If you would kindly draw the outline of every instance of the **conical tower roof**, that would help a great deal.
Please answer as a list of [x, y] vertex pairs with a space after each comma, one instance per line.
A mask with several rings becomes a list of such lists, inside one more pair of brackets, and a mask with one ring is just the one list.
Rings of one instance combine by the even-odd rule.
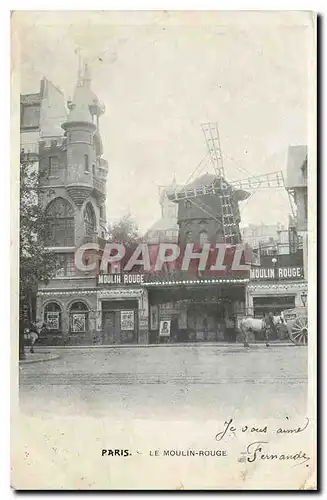
[[82, 73], [79, 74], [77, 85], [75, 89], [73, 100], [69, 104], [70, 111], [67, 120], [64, 125], [71, 123], [84, 123], [93, 124], [92, 114], [98, 114], [98, 107], [100, 110], [100, 104], [98, 99], [91, 88], [91, 77], [89, 68], [87, 64], [85, 64]]
[[88, 96], [85, 87], [78, 85], [75, 90], [74, 97], [72, 102], [70, 106], [70, 111], [66, 123], [78, 122], [87, 123], [93, 124], [92, 119], [89, 107], [89, 103], [87, 98]]

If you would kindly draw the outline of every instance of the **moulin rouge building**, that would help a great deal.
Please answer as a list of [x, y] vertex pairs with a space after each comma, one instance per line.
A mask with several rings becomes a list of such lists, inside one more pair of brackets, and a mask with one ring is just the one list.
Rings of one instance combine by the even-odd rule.
[[[140, 343], [159, 342], [161, 321], [169, 322], [170, 341], [209, 341], [225, 339], [226, 320], [233, 315], [234, 319], [244, 312], [245, 288], [249, 276], [231, 273], [229, 267], [224, 275], [214, 276], [206, 269], [200, 272], [195, 267], [183, 272], [177, 267], [157, 272], [144, 272], [136, 266], [124, 273], [108, 278], [112, 270], [84, 272], [75, 266], [75, 251], [84, 244], [97, 243], [106, 239], [106, 229], [105, 208], [108, 165], [104, 158], [100, 131], [101, 117], [105, 110], [92, 90], [89, 68], [85, 65], [78, 78], [73, 99], [68, 104], [68, 113], [65, 108], [63, 94], [49, 83], [49, 93], [44, 96], [44, 108], [47, 112], [47, 118], [41, 108], [42, 126], [33, 123], [42, 190], [42, 201], [46, 216], [46, 247], [56, 254], [58, 270], [55, 277], [48, 283], [40, 282], [36, 302], [36, 319], [45, 321], [49, 330], [47, 336], [39, 341], [50, 344], [95, 344]], [[208, 241], [213, 244], [220, 241], [221, 235], [215, 224], [203, 213], [189, 213], [188, 205], [178, 204], [180, 242], [181, 247], [191, 238], [196, 245]], [[30, 116], [32, 102], [26, 103], [26, 116]], [[57, 121], [51, 128], [46, 126], [55, 116]]]
[[[169, 340], [173, 342], [235, 341], [238, 320], [247, 314], [254, 302], [260, 302], [254, 295], [267, 290], [270, 285], [253, 284], [254, 280], [270, 280], [272, 276], [263, 276], [260, 272], [273, 273], [272, 269], [246, 271], [233, 269], [236, 245], [241, 243], [238, 203], [249, 195], [243, 190], [234, 190], [231, 199], [233, 237], [223, 263], [226, 268], [218, 273], [209, 270], [216, 260], [215, 246], [225, 242], [224, 229], [212, 214], [222, 213], [222, 197], [208, 194], [205, 187], [216, 180], [216, 176], [200, 178], [186, 188], [191, 192], [202, 193], [195, 203], [188, 199], [179, 199], [176, 205], [178, 235], [177, 239], [182, 255], [187, 244], [192, 243], [199, 253], [205, 244], [211, 245], [205, 269], [198, 270], [196, 257], [187, 270], [181, 270], [181, 259], [158, 272], [153, 269], [158, 247], [150, 244], [151, 270], [145, 270], [136, 265], [124, 272], [124, 266], [86, 272], [75, 266], [75, 251], [83, 245], [102, 242], [106, 239], [105, 201], [108, 164], [104, 158], [100, 130], [101, 116], [105, 110], [92, 90], [88, 69], [85, 65], [77, 83], [73, 99], [68, 104], [68, 112], [65, 117], [62, 94], [49, 85], [45, 108], [51, 116], [43, 124], [38, 140], [38, 155], [43, 194], [42, 199], [47, 221], [46, 242], [48, 248], [57, 255], [58, 267], [57, 275], [47, 284], [41, 282], [37, 294], [36, 319], [45, 321], [50, 330], [43, 342], [53, 344], [79, 344], [88, 345], [98, 343], [106, 345], [125, 343], [156, 343], [161, 341], [160, 329], [164, 322], [169, 330]], [[58, 105], [62, 119], [59, 126], [46, 127], [52, 115], [58, 117]], [[33, 102], [27, 102], [29, 116]], [[51, 89], [57, 98], [51, 99]], [[245, 263], [244, 254], [240, 264]], [[167, 241], [173, 241], [168, 234]]]

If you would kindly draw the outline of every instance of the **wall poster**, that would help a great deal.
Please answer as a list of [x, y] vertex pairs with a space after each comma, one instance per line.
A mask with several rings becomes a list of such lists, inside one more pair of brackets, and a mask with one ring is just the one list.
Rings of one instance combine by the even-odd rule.
[[121, 311], [121, 330], [124, 331], [130, 330], [134, 330], [134, 311], [128, 311], [124, 310], [126, 311]]
[[74, 313], [72, 316], [72, 331], [75, 333], [82, 333], [86, 331], [86, 321], [85, 314], [83, 313]]
[[47, 312], [46, 315], [46, 321], [47, 327], [51, 330], [59, 330], [59, 317], [60, 313], [58, 312]]
[[164, 321], [160, 321], [160, 328], [159, 335], [163, 337], [164, 336], [170, 336], [171, 321], [169, 320], [162, 320]]

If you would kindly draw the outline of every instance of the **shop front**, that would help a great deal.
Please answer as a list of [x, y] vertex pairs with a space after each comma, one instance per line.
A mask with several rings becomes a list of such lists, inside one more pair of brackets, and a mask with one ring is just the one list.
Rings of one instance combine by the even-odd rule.
[[97, 307], [99, 314], [97, 325], [97, 330], [98, 334], [101, 338], [101, 343], [105, 345], [122, 344], [144, 344], [148, 343], [148, 309], [147, 290], [143, 287], [121, 287], [98, 288], [97, 297]]
[[[284, 310], [299, 307], [305, 307], [306, 305], [308, 284], [304, 279], [302, 267], [288, 267], [286, 268], [265, 268], [257, 269], [250, 274], [251, 278], [246, 291], [246, 305], [247, 315], [262, 318], [267, 314], [272, 313], [277, 316]], [[287, 336], [286, 330], [284, 335]]]
[[149, 286], [150, 320], [150, 328], [149, 339], [151, 343], [176, 342], [217, 342], [221, 341], [236, 342], [238, 320], [245, 308], [245, 284], [237, 284], [219, 285], [202, 283], [196, 286], [191, 285], [160, 287], [160, 290]]
[[69, 289], [40, 289], [37, 298], [37, 322], [45, 322], [46, 327], [40, 335], [40, 344], [49, 345], [90, 345], [99, 344], [106, 345], [123, 344], [148, 343], [148, 308], [147, 291], [137, 280], [123, 284], [117, 280], [99, 280], [96, 287], [88, 288], [76, 287]]
[[270, 312], [276, 315], [280, 314], [283, 310], [306, 305], [304, 302], [307, 290], [307, 283], [304, 278], [304, 274], [303, 267], [298, 266], [296, 267], [282, 267], [260, 268], [252, 269], [250, 273], [250, 281], [247, 287], [247, 291], [246, 298], [247, 314], [257, 317], [261, 317]]

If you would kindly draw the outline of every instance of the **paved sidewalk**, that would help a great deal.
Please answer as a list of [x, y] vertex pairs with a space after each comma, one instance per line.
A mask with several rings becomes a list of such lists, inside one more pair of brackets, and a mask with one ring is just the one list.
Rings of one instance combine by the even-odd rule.
[[55, 360], [55, 359], [59, 359], [61, 357], [57, 354], [55, 354], [48, 352], [43, 351], [35, 350], [35, 353], [26, 352], [26, 359], [22, 360], [19, 361], [20, 364], [26, 364], [39, 362]]

